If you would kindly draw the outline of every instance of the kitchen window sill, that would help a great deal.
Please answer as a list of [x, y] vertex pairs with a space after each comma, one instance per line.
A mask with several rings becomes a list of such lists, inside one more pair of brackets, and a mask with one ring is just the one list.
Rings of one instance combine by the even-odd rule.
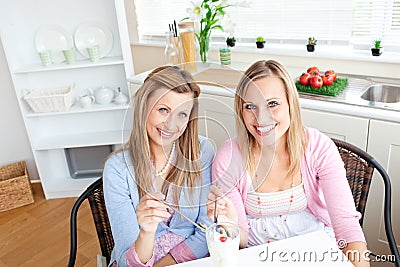
[[[265, 49], [257, 49], [254, 44], [236, 44], [236, 47], [231, 48], [233, 53], [251, 53], [275, 55], [317, 58], [341, 60], [387, 63], [400, 63], [400, 53], [392, 52], [385, 52], [385, 50], [381, 56], [372, 56], [371, 51], [369, 50], [356, 50], [351, 47], [347, 46], [321, 45], [317, 45], [314, 52], [307, 52], [306, 45], [275, 44], [266, 44]], [[149, 41], [145, 43], [141, 42], [135, 42], [131, 44], [134, 46], [163, 47], [165, 47], [165, 44], [154, 41]], [[216, 43], [214, 42], [210, 44], [210, 52], [215, 52], [222, 47], [226, 47], [225, 43]]]

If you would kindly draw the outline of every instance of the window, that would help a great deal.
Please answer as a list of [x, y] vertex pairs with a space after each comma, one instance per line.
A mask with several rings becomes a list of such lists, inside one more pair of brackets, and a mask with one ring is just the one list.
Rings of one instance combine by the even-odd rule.
[[400, 52], [399, 44], [400, 42], [400, 0], [376, 0], [372, 1], [360, 0], [355, 0], [354, 3], [353, 28], [352, 36], [354, 44], [371, 44], [372, 40], [377, 39], [381, 39], [382, 43], [386, 50], [396, 50]]
[[[318, 39], [318, 43], [333, 44], [354, 45], [366, 49], [370, 48], [374, 39], [381, 39], [386, 50], [397, 49], [400, 53], [400, 47], [395, 45], [400, 43], [400, 0], [325, 0], [321, 1], [305, 0], [300, 1], [288, 0], [252, 0], [250, 8], [230, 8], [226, 11], [234, 22], [235, 36], [240, 42], [254, 42], [257, 36], [263, 36], [268, 42], [291, 43], [299, 43], [304, 44], [309, 36], [313, 36]], [[138, 26], [139, 41], [154, 40], [164, 40], [165, 33], [168, 29], [168, 24], [172, 23], [175, 18], [177, 22], [188, 15], [185, 10], [190, 7], [192, 1], [182, 0], [157, 1], [153, 0], [135, 0]], [[216, 29], [213, 33], [213, 40], [220, 40], [228, 35]]]

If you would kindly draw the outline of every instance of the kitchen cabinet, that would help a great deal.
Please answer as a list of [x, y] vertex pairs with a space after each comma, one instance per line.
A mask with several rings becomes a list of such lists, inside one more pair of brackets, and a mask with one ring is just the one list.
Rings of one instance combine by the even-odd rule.
[[[124, 95], [130, 95], [126, 78], [134, 74], [124, 6], [124, 0], [106, 1], [87, 0], [83, 1], [73, 0], [67, 1], [37, 0], [39, 1], [20, 0], [22, 1], [3, 2], [0, 7], [0, 34], [19, 105], [21, 110], [33, 153], [46, 198], [69, 197], [77, 196], [99, 176], [76, 179], [72, 179], [67, 161], [65, 150], [69, 148], [89, 148], [107, 145], [115, 147], [123, 143], [130, 128], [129, 122], [124, 121], [128, 105], [117, 105], [113, 103], [104, 105], [94, 104], [88, 108], [82, 108], [77, 101], [79, 96], [89, 92], [88, 87], [93, 90], [105, 86], [115, 90], [119, 87]], [[49, 35], [50, 42], [59, 41], [67, 36], [74, 37], [74, 33], [79, 26], [90, 21], [98, 26], [103, 25], [110, 30], [112, 37], [106, 40], [106, 45], [111, 45], [109, 52], [97, 61], [93, 62], [86, 56], [76, 51], [76, 63], [68, 64], [59, 60], [55, 63], [44, 67], [41, 63], [35, 43], [35, 39], [38, 29], [45, 27], [66, 30], [56, 32], [59, 36], [60, 40], [54, 40], [54, 35]], [[73, 93], [75, 103], [68, 111], [35, 113], [23, 98], [27, 90], [34, 91], [39, 89], [64, 87], [71, 84], [75, 85]], [[94, 34], [94, 32], [86, 32], [87, 35]], [[95, 38], [90, 35], [86, 38]], [[48, 40], [42, 39], [44, 43]]]
[[227, 140], [236, 136], [235, 118], [234, 111], [234, 97], [219, 96], [205, 93], [201, 93], [199, 101], [199, 117], [198, 121], [199, 125], [199, 134], [208, 137], [214, 144], [217, 149]]
[[[395, 203], [400, 203], [400, 166], [399, 162], [400, 156], [400, 124], [396, 123], [374, 120], [371, 119], [370, 122], [368, 144], [367, 152], [373, 156], [383, 167], [387, 172], [391, 180], [392, 190], [392, 224], [395, 238], [398, 244], [400, 237], [400, 211], [398, 207]], [[369, 248], [376, 253], [383, 255], [389, 255], [390, 251], [388, 247], [384, 228], [383, 213], [384, 186], [383, 181], [378, 172], [374, 172], [365, 213], [364, 228]]]
[[301, 112], [304, 125], [310, 127], [317, 129], [330, 137], [345, 141], [353, 144], [365, 150], [366, 150], [367, 144], [369, 121], [370, 120], [366, 118], [362, 118], [340, 114], [336, 114], [332, 113], [319, 111], [308, 109], [302, 109]]

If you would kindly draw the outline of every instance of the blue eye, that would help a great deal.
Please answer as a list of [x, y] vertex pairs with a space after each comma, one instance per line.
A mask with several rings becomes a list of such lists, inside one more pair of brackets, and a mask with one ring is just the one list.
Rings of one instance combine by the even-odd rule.
[[272, 108], [277, 106], [280, 104], [276, 101], [271, 101], [269, 102], [268, 103], [268, 107]]
[[245, 107], [247, 109], [252, 110], [256, 109], [256, 106], [252, 104], [246, 104]]
[[159, 111], [161, 113], [166, 113], [168, 110], [165, 108], [159, 108], [158, 112]]
[[182, 112], [178, 114], [178, 117], [182, 118], [186, 118], [188, 115], [186, 113]]

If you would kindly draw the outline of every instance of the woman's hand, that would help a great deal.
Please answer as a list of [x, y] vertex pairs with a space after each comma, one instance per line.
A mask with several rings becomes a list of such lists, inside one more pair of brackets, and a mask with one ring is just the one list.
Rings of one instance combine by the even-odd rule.
[[213, 222], [214, 220], [215, 200], [217, 201], [216, 214], [220, 221], [224, 220], [225, 221], [227, 220], [236, 223], [238, 222], [238, 217], [237, 213], [236, 208], [231, 200], [225, 195], [221, 189], [214, 185], [210, 186], [210, 193], [208, 194], [207, 207], [207, 215]]
[[366, 244], [363, 242], [349, 242], [346, 247], [342, 249], [343, 252], [348, 258], [354, 266], [359, 267], [369, 267], [370, 265], [369, 261], [367, 261], [366, 256], [369, 255]]
[[152, 266], [155, 267], [162, 267], [172, 265], [178, 264], [177, 263], [170, 253], [169, 253], [167, 254]]
[[141, 230], [147, 233], [155, 233], [159, 222], [162, 222], [166, 218], [170, 217], [171, 214], [167, 211], [167, 206], [157, 199], [156, 196], [151, 196], [147, 194], [141, 198], [139, 203], [136, 208], [136, 213], [138, 222], [141, 228]]

